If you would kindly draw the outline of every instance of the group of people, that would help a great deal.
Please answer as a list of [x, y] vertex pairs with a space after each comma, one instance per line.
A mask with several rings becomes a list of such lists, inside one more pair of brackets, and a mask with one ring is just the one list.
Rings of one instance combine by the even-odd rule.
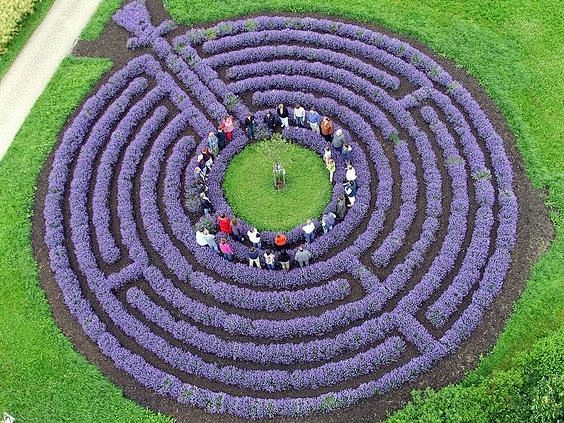
[[[280, 104], [276, 107], [276, 112], [267, 111], [264, 117], [264, 123], [268, 126], [270, 130], [274, 131], [278, 128], [289, 128], [291, 125], [303, 128], [308, 128], [318, 134], [322, 135], [327, 142], [323, 156], [326, 167], [329, 172], [330, 183], [333, 183], [336, 166], [333, 156], [333, 151], [337, 151], [344, 160], [346, 167], [346, 180], [344, 183], [344, 190], [348, 207], [352, 207], [356, 200], [356, 194], [358, 189], [356, 172], [352, 164], [352, 147], [347, 141], [344, 132], [340, 127], [336, 129], [331, 119], [326, 116], [321, 116], [317, 111], [312, 108], [307, 112], [301, 104], [296, 104], [293, 110], [293, 121], [290, 120], [290, 113], [286, 105]], [[251, 124], [254, 128], [254, 116]]]
[[[346, 140], [342, 128], [334, 129], [333, 122], [327, 117], [323, 117], [313, 109], [308, 112], [298, 103], [294, 108], [292, 124], [304, 128], [308, 127], [313, 131], [323, 136], [327, 142], [323, 156], [325, 164], [330, 174], [330, 179], [332, 183], [335, 171], [335, 161], [332, 156], [334, 150], [341, 154], [346, 166], [345, 172], [344, 195], [339, 195], [334, 211], [325, 212], [321, 219], [321, 229], [324, 235], [332, 230], [337, 220], [343, 220], [348, 208], [354, 206], [357, 189], [357, 175], [352, 163], [352, 148]], [[284, 270], [289, 270], [291, 259], [287, 249], [287, 235], [279, 232], [274, 239], [274, 249], [262, 249], [261, 235], [254, 226], [245, 233], [239, 219], [221, 214], [215, 217], [221, 235], [218, 243], [215, 235], [203, 227], [198, 227], [195, 234], [197, 245], [204, 247], [208, 246], [229, 261], [233, 261], [234, 253], [230, 238], [243, 243], [246, 237], [251, 245], [247, 254], [249, 267], [261, 268], [261, 257], [267, 269], [275, 270], [278, 265]], [[216, 132], [210, 132], [205, 145], [198, 156], [195, 172], [199, 189], [199, 202], [202, 213], [210, 218], [213, 206], [207, 195], [207, 178], [214, 162], [220, 152], [232, 139], [234, 127], [234, 120], [232, 116], [226, 116], [221, 122]], [[309, 265], [312, 255], [307, 246], [315, 240], [317, 227], [310, 218], [302, 228], [305, 244], [298, 247], [293, 258], [302, 267]], [[285, 128], [290, 127], [290, 115], [287, 107], [280, 103], [275, 112], [267, 111], [263, 122], [273, 131], [280, 127]], [[256, 123], [254, 114], [250, 114], [244, 119], [243, 128], [250, 139], [255, 139]]]
[[[261, 255], [267, 269], [274, 270], [279, 263], [281, 269], [289, 271], [291, 258], [287, 250], [287, 235], [281, 232], [277, 234], [274, 239], [274, 249], [263, 249], [261, 235], [255, 227], [251, 227], [246, 233], [247, 238], [251, 246], [247, 254], [249, 267], [253, 267], [262, 268], [261, 261]], [[223, 212], [217, 216], [217, 222], [221, 236], [218, 243], [215, 235], [210, 233], [206, 228], [197, 228], [196, 233], [196, 241], [199, 246], [211, 248], [222, 255], [226, 260], [233, 261], [234, 252], [229, 239], [234, 239], [242, 243], [245, 239], [241, 225], [236, 217], [227, 217]], [[294, 255], [294, 260], [302, 267], [309, 265], [310, 260], [312, 256], [305, 246], [301, 245]]]

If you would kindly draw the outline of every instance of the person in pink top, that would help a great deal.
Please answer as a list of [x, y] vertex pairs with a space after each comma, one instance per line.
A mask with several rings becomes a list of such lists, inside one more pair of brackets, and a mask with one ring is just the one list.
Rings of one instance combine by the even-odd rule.
[[232, 247], [228, 243], [226, 238], [222, 238], [220, 241], [219, 248], [223, 255], [227, 260], [232, 261], [233, 259], [233, 251]]
[[231, 143], [232, 137], [232, 133], [234, 129], [234, 121], [232, 116], [229, 115], [225, 117], [221, 123], [221, 128], [226, 135], [227, 141]]

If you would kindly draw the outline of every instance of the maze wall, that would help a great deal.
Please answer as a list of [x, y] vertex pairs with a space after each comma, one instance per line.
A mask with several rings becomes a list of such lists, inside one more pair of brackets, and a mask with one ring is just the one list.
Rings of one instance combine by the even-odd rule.
[[[431, 58], [404, 42], [356, 25], [304, 17], [256, 17], [178, 32], [169, 20], [155, 27], [144, 4], [134, 1], [117, 12], [113, 20], [131, 34], [127, 46], [140, 54], [120, 69], [85, 102], [64, 133], [54, 155], [43, 212], [50, 266], [70, 311], [85, 333], [116, 366], [133, 377], [139, 384], [180, 403], [243, 417], [301, 416], [346, 407], [369, 397], [393, 394], [394, 389], [420, 378], [469, 338], [503, 287], [516, 239], [518, 204], [512, 188], [513, 171], [500, 137], [470, 93]], [[310, 248], [315, 258], [309, 267], [286, 271], [249, 268], [246, 263], [248, 245], [234, 241], [234, 263], [195, 243], [194, 226], [200, 216], [187, 202], [193, 186], [197, 152], [225, 113], [232, 113], [240, 123], [251, 110], [258, 119], [281, 102], [312, 107], [344, 129], [353, 146], [359, 187], [356, 203], [330, 233], [318, 237]], [[230, 159], [249, 142], [239, 127], [232, 142], [214, 164], [208, 185], [215, 210], [230, 212], [220, 184]], [[303, 128], [286, 129], [283, 136], [321, 153], [325, 143], [321, 137]], [[292, 252], [301, 243], [300, 227], [288, 233]], [[337, 182], [329, 211], [343, 187]], [[264, 232], [263, 243], [272, 245], [273, 234]], [[338, 161], [337, 181], [343, 181], [342, 161]]]

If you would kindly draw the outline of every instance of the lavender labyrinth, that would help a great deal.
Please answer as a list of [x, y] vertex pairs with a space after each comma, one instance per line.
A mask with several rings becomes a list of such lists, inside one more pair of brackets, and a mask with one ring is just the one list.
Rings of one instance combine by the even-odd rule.
[[[517, 232], [518, 202], [513, 190], [513, 171], [502, 140], [470, 92], [434, 60], [405, 42], [356, 25], [318, 18], [264, 16], [219, 23], [212, 27], [180, 30], [172, 21], [153, 22], [144, 3], [133, 1], [118, 11], [112, 19], [130, 33], [127, 48], [140, 52], [85, 101], [61, 137], [50, 169], [43, 213], [50, 267], [68, 308], [87, 335], [116, 368], [128, 373], [138, 384], [179, 403], [246, 418], [295, 417], [344, 408], [372, 397], [391, 395], [404, 384], [418, 379], [467, 341], [500, 292], [509, 269]], [[202, 216], [187, 203], [196, 180], [197, 156], [220, 120], [231, 113], [237, 121], [232, 140], [216, 158], [207, 181], [214, 211], [233, 215], [221, 187], [230, 160], [250, 142], [241, 127], [247, 114], [254, 113], [260, 134], [270, 134], [262, 119], [280, 103], [313, 108], [342, 128], [353, 149], [352, 161], [358, 176], [356, 202], [329, 233], [320, 233], [309, 247], [314, 259], [302, 269], [293, 261], [289, 271], [252, 268], [247, 265], [248, 243], [230, 239], [235, 255], [232, 262], [195, 241], [195, 225]], [[292, 127], [283, 130], [283, 137], [323, 155], [326, 140], [309, 129]], [[337, 154], [334, 194], [326, 210], [334, 210], [337, 197], [343, 193], [344, 165]], [[287, 233], [291, 258], [302, 241], [301, 225]], [[262, 232], [263, 245], [273, 247], [275, 233]]]

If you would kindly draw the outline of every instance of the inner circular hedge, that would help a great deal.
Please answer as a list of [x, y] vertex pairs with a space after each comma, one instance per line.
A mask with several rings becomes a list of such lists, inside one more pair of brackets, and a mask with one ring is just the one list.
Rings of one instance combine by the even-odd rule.
[[[223, 183], [223, 188], [227, 200], [235, 215], [251, 224], [255, 225], [260, 230], [287, 231], [311, 218], [318, 218], [331, 199], [332, 187], [323, 160], [317, 153], [286, 140], [277, 135], [270, 139], [250, 144], [240, 153], [233, 158], [227, 170]], [[280, 190], [274, 189], [273, 164], [277, 159], [286, 170], [286, 187]]]

